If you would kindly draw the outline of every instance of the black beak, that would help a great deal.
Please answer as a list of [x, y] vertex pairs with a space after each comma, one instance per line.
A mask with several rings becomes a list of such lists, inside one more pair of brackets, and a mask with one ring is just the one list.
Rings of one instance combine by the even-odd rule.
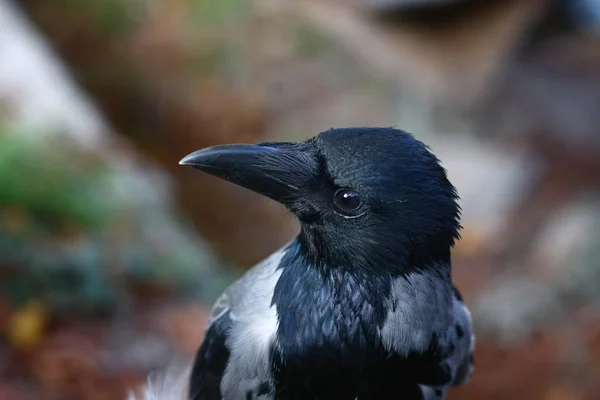
[[249, 145], [243, 144], [223, 145], [206, 148], [189, 154], [180, 161], [179, 165], [189, 165], [195, 168], [263, 195], [290, 207], [311, 179], [318, 175], [318, 165], [314, 147], [306, 144], [280, 143], [267, 143], [269, 144]]

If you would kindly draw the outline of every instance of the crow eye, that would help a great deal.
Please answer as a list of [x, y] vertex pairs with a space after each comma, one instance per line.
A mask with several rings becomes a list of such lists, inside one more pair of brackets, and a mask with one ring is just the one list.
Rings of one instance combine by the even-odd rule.
[[355, 211], [359, 208], [361, 204], [361, 200], [359, 194], [351, 190], [347, 189], [338, 189], [334, 195], [334, 203], [340, 212], [346, 215], [353, 215]]

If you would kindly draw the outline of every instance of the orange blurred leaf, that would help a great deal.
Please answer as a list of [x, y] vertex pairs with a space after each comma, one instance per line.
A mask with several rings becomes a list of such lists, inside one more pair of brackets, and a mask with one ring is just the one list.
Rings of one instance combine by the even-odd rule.
[[22, 307], [16, 310], [9, 318], [6, 331], [6, 335], [9, 342], [15, 347], [22, 349], [29, 349], [36, 346], [42, 339], [49, 319], [49, 315], [45, 306], [37, 300], [34, 300], [29, 302]]

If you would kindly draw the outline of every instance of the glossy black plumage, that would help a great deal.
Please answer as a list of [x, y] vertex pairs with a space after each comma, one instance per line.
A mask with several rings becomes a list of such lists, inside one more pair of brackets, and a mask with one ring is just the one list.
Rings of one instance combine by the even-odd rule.
[[404, 356], [390, 354], [384, 347], [377, 333], [383, 324], [389, 310], [385, 300], [390, 291], [390, 274], [384, 272], [380, 277], [374, 272], [369, 273], [339, 269], [306, 269], [307, 262], [302, 253], [300, 243], [293, 242], [281, 263], [282, 274], [275, 288], [273, 299], [280, 316], [277, 344], [272, 353], [277, 399], [306, 399], [318, 394], [319, 398], [364, 399], [393, 398], [397, 395], [406, 400], [423, 399], [417, 384], [436, 385], [448, 385], [452, 378], [447, 368], [439, 365], [443, 358], [436, 335], [432, 335], [430, 345], [422, 352], [412, 352]]
[[205, 335], [204, 343], [197, 353], [191, 373], [191, 377], [189, 385], [189, 396], [190, 400], [221, 400], [220, 387], [221, 379], [229, 359], [230, 353], [225, 344], [226, 337], [231, 325], [230, 311], [226, 311], [215, 323], [210, 326]]

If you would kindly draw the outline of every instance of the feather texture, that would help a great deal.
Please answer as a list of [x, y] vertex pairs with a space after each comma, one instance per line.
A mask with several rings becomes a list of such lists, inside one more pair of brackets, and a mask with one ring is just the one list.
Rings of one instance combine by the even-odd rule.
[[152, 374], [148, 377], [146, 384], [142, 389], [140, 394], [129, 393], [127, 400], [186, 400], [187, 396], [189, 376], [190, 376], [191, 366], [182, 367], [173, 365], [163, 372]]

